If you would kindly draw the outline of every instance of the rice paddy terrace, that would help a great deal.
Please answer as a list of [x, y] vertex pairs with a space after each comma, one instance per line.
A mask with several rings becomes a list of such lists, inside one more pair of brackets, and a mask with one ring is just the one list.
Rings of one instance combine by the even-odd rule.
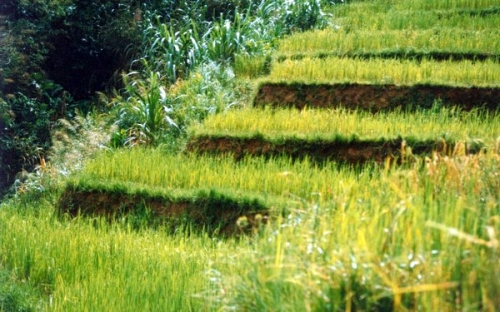
[[[500, 118], [497, 113], [500, 101], [500, 31], [494, 27], [500, 22], [500, 8], [493, 2], [454, 2], [448, 6], [424, 1], [395, 3], [391, 1], [365, 1], [333, 7], [332, 12], [332, 25], [326, 29], [296, 34], [282, 40], [270, 64], [261, 64], [269, 74], [255, 78], [257, 89], [253, 107], [231, 111], [208, 118], [203, 124], [191, 129], [184, 159], [152, 159], [159, 156], [108, 155], [99, 161], [107, 164], [110, 170], [88, 166], [87, 173], [71, 183], [60, 202], [61, 211], [73, 214], [131, 214], [139, 201], [142, 208], [152, 209], [152, 216], [157, 219], [187, 219], [210, 230], [233, 234], [239, 231], [235, 226], [237, 220], [244, 215], [255, 226], [255, 216], [267, 218], [268, 210], [294, 206], [288, 197], [293, 194], [309, 199], [309, 194], [320, 191], [305, 187], [312, 184], [325, 191], [329, 183], [318, 184], [318, 174], [304, 173], [319, 165], [333, 177], [346, 165], [364, 166], [417, 163], [425, 157], [461, 157], [472, 154], [497, 153]], [[270, 176], [260, 168], [266, 161], [277, 167]], [[288, 182], [299, 175], [305, 184], [291, 189]], [[224, 172], [214, 172], [214, 168], [235, 160], [235, 165], [227, 165]], [[143, 180], [143, 175], [158, 177], [159, 181]], [[150, 169], [138, 169], [150, 160], [153, 164]], [[128, 165], [113, 167], [108, 164], [125, 161]], [[191, 162], [191, 167], [179, 168], [175, 164]], [[266, 186], [281, 185], [282, 189], [270, 191]], [[157, 162], [164, 162], [166, 167], [155, 168]], [[255, 164], [250, 157], [259, 157]], [[296, 165], [306, 167], [291, 170]], [[141, 160], [134, 164], [134, 157]]]
[[298, 34], [281, 41], [278, 51], [269, 69], [269, 75], [262, 79], [255, 101], [255, 105], [293, 106], [297, 107], [310, 106], [329, 107], [341, 105], [349, 107], [368, 107], [376, 110], [410, 105], [429, 108], [437, 98], [446, 104], [463, 106], [467, 109], [483, 106], [492, 109], [498, 108], [499, 88], [499, 58], [498, 41], [500, 33], [494, 26], [499, 19], [494, 2], [476, 5], [472, 8], [465, 4], [452, 9], [443, 9], [438, 5], [417, 9], [403, 3], [393, 4], [389, 1], [380, 2], [356, 3], [334, 10], [334, 25], [324, 30]]
[[[113, 218], [127, 218], [140, 224], [188, 226], [216, 235], [229, 236], [253, 233], [242, 240], [220, 240], [216, 248], [243, 241], [230, 256], [201, 244], [207, 256], [182, 254], [181, 264], [197, 261], [214, 276], [210, 276], [215, 311], [227, 309], [255, 311], [277, 310], [296, 311], [494, 311], [500, 304], [499, 263], [500, 203], [500, 31], [500, 7], [497, 0], [409, 1], [371, 0], [332, 7], [332, 25], [325, 29], [295, 34], [281, 40], [270, 62], [247, 58], [236, 71], [240, 78], [250, 77], [256, 86], [254, 104], [208, 117], [203, 124], [191, 127], [185, 152], [175, 156], [156, 150], [136, 149], [104, 152], [88, 163], [83, 170], [71, 178], [57, 205], [61, 212], [70, 215], [103, 215]], [[173, 265], [179, 280], [200, 281], [200, 272]], [[140, 282], [167, 270], [170, 259], [161, 259], [162, 268], [137, 278]], [[147, 246], [148, 257], [155, 259], [158, 246]], [[169, 277], [154, 282], [162, 286]], [[130, 262], [137, 255], [130, 251]]]
[[[494, 148], [498, 130], [498, 112], [500, 101], [500, 33], [494, 25], [499, 21], [498, 6], [492, 1], [477, 2], [451, 1], [446, 5], [421, 1], [417, 3], [385, 1], [363, 1], [334, 7], [332, 11], [332, 25], [326, 29], [294, 34], [280, 41], [277, 51], [270, 62], [254, 61], [259, 71], [242, 66], [241, 74], [250, 76], [257, 72], [268, 73], [256, 79], [258, 85], [252, 109], [231, 112], [208, 119], [204, 126], [194, 129], [187, 150], [215, 154], [233, 154], [237, 159], [247, 154], [268, 157], [285, 154], [291, 157], [356, 164], [371, 161], [382, 163], [389, 158], [401, 161], [409, 156], [420, 155], [428, 156], [434, 152], [450, 155], [477, 153], [484, 148]], [[477, 120], [477, 125], [466, 125], [467, 121]], [[477, 133], [483, 126], [486, 130], [481, 134]]]

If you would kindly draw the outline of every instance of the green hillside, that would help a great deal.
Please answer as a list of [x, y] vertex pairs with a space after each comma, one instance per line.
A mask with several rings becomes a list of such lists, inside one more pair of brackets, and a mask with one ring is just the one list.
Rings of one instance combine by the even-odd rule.
[[14, 192], [0, 204], [0, 285], [0, 311], [457, 311], [494, 311], [500, 304], [500, 192], [499, 39], [500, 6], [494, 0], [407, 0], [319, 1], [230, 1], [225, 6], [215, 1], [171, 10], [164, 3], [154, 10], [134, 11], [133, 21], [142, 27], [144, 51], [122, 78], [123, 89], [100, 96], [109, 110], [58, 122], [53, 131], [52, 151], [36, 160], [40, 163], [13, 185]]

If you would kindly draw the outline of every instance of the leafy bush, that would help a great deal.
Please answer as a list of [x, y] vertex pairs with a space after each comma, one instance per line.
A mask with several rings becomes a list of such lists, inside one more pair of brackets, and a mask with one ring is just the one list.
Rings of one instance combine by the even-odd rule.
[[15, 174], [23, 170], [29, 170], [33, 169], [51, 143], [50, 132], [50, 117], [52, 114], [52, 103], [39, 100], [35, 98], [30, 98], [20, 92], [4, 103], [1, 114], [3, 118], [2, 133], [0, 137], [0, 159], [1, 163], [0, 170], [0, 190], [6, 187], [15, 180]]
[[[191, 122], [202, 120], [209, 111], [220, 111], [225, 106], [232, 106], [233, 94], [227, 98], [230, 89], [223, 90], [234, 75], [214, 63], [222, 63], [226, 66], [234, 62], [236, 55], [264, 55], [272, 49], [273, 43], [276, 39], [294, 30], [303, 30], [325, 25], [326, 21], [321, 10], [320, 1], [276, 1], [264, 0], [259, 2], [247, 1], [232, 2], [210, 1], [206, 3], [199, 1], [172, 2], [166, 3], [155, 2], [145, 5], [142, 26], [142, 50], [136, 64], [146, 64], [136, 74], [127, 76], [124, 90], [128, 97], [120, 111], [117, 123], [120, 129], [113, 135], [113, 146], [143, 143], [155, 146], [159, 141], [168, 142], [167, 137], [174, 139], [185, 133], [186, 126]], [[165, 86], [156, 86], [157, 81], [152, 81], [152, 73], [162, 73]], [[169, 83], [177, 91], [176, 95], [168, 95], [165, 90]], [[192, 81], [184, 85], [178, 81], [192, 77]], [[191, 75], [199, 66], [203, 67], [197, 74]], [[148, 81], [152, 84], [148, 88], [144, 83]], [[124, 101], [115, 99], [115, 103]], [[220, 97], [223, 93], [226, 99]]]
[[[200, 64], [206, 62], [215, 61], [222, 62], [233, 61], [236, 54], [254, 55], [268, 52], [277, 38], [296, 30], [305, 30], [316, 27], [322, 27], [326, 25], [326, 20], [319, 1], [273, 1], [265, 0], [258, 2], [244, 2], [217, 9], [213, 9], [213, 15], [208, 19], [207, 12], [211, 11], [205, 6], [198, 3], [189, 9], [184, 10], [182, 6], [176, 11], [167, 16], [176, 16], [176, 19], [163, 22], [165, 15], [158, 15], [156, 10], [146, 11], [143, 33], [143, 47], [141, 58], [151, 64], [155, 64], [153, 70], [167, 73], [167, 78], [172, 84], [178, 79], [188, 77], [190, 72]], [[181, 12], [194, 17], [190, 20], [185, 16], [178, 16]], [[194, 13], [193, 8], [197, 8], [200, 12]], [[217, 18], [215, 11], [220, 14]]]
[[134, 47], [139, 46], [138, 25], [134, 16], [135, 6], [131, 0], [98, 2], [82, 0], [49, 1], [41, 0], [28, 1], [24, 0], [17, 1], [9, 0], [0, 4], [0, 11], [7, 16], [2, 18], [0, 27], [7, 29], [0, 39], [0, 96], [2, 103], [0, 109], [1, 140], [0, 153], [0, 193], [13, 182], [16, 173], [23, 169], [32, 170], [51, 145], [50, 131], [55, 121], [60, 118], [71, 118], [77, 108], [88, 112], [93, 104], [89, 100], [96, 90], [104, 90], [117, 68], [125, 68], [127, 63], [134, 58]]
[[134, 73], [124, 76], [125, 89], [128, 97], [125, 101], [120, 101], [120, 118], [118, 122], [122, 129], [125, 127], [129, 137], [125, 143], [128, 145], [147, 145], [156, 146], [162, 137], [168, 132], [170, 128], [178, 127], [168, 115], [171, 110], [168, 104], [169, 99], [166, 92], [165, 87], [161, 85], [161, 77], [159, 73], [151, 71], [148, 80], [136, 79], [130, 82], [129, 79]]
[[[230, 107], [237, 106], [246, 100], [244, 95], [250, 95], [249, 86], [236, 82], [231, 67], [224, 66], [212, 62], [199, 66], [195, 71], [191, 73], [189, 79], [181, 80], [170, 86], [168, 80], [154, 71], [150, 71], [150, 78], [146, 79], [140, 78], [138, 73], [132, 73], [124, 77], [125, 89], [125, 95], [116, 95], [111, 101], [115, 108], [117, 130], [112, 134], [111, 145], [117, 147], [143, 144], [155, 146], [160, 144], [173, 148], [179, 148], [178, 144], [185, 138], [187, 128], [193, 123], [199, 122], [209, 115], [223, 111]], [[109, 101], [105, 97], [104, 101]]]

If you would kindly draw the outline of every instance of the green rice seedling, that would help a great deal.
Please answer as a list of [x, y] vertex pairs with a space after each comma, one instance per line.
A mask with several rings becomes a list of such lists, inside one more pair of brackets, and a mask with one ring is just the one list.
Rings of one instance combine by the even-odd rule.
[[365, 52], [380, 52], [396, 50], [413, 50], [422, 52], [431, 51], [445, 51], [449, 53], [486, 53], [495, 55], [500, 53], [500, 32], [493, 28], [482, 30], [459, 30], [451, 28], [441, 28], [421, 30], [404, 29], [400, 30], [386, 30], [378, 32], [375, 37], [372, 29], [364, 29], [353, 31], [342, 28], [338, 29], [331, 28], [295, 34], [280, 41], [278, 47], [278, 53], [288, 55], [314, 53], [337, 54], [341, 55]]
[[461, 86], [470, 86], [493, 87], [497, 86], [500, 79], [500, 63], [490, 60], [482, 62], [474, 62], [466, 60], [458, 62], [438, 62], [428, 59], [424, 59], [418, 62], [411, 60], [377, 59], [369, 59], [367, 60], [331, 57], [326, 59], [307, 58], [300, 60], [286, 60], [282, 62], [273, 64], [268, 80], [273, 81], [289, 81], [292, 76], [294, 81], [308, 83], [336, 83], [349, 81], [359, 83], [404, 85], [425, 84]]
[[246, 137], [258, 134], [270, 140], [278, 140], [283, 137], [294, 137], [302, 139], [322, 138], [327, 140], [340, 136], [349, 137], [353, 136], [361, 140], [393, 139], [398, 137], [407, 138], [413, 138], [423, 141], [436, 139], [441, 137], [464, 142], [473, 138], [480, 138], [493, 147], [499, 131], [500, 117], [497, 113], [474, 110], [470, 112], [464, 112], [454, 108], [446, 108], [430, 110], [380, 112], [376, 114], [361, 110], [350, 110], [340, 108], [329, 110], [306, 109], [302, 110], [284, 109], [246, 109], [229, 111], [222, 114], [211, 116], [201, 125], [191, 128], [191, 136], [207, 135], [220, 136], [235, 136]]

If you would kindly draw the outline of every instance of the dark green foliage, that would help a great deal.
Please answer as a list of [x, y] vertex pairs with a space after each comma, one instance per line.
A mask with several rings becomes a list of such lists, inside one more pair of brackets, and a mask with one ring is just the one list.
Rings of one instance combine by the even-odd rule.
[[65, 8], [65, 15], [52, 21], [52, 28], [59, 30], [52, 37], [52, 46], [47, 56], [47, 70], [50, 77], [60, 83], [66, 89], [70, 91], [77, 100], [86, 99], [94, 95], [94, 92], [104, 90], [111, 80], [115, 72], [128, 68], [128, 64], [135, 55], [135, 51], [140, 44], [140, 33], [138, 23], [139, 17], [135, 17], [137, 7], [130, 1], [93, 1], [75, 0]]
[[7, 15], [0, 20], [1, 31], [10, 34], [0, 37], [0, 142], [0, 194], [14, 181], [16, 173], [23, 169], [30, 170], [39, 162], [50, 146], [50, 131], [55, 121], [60, 118], [72, 118], [75, 108], [87, 112], [90, 108], [91, 102], [76, 102], [75, 100], [87, 100], [98, 90], [104, 90], [117, 69], [127, 67], [127, 61], [132, 59], [133, 51], [130, 47], [138, 45], [138, 29], [135, 24], [132, 1], [113, 2], [77, 1], [4, 1], [0, 8], [0, 12]]
[[15, 174], [23, 169], [30, 169], [38, 162], [41, 152], [50, 145], [49, 120], [50, 111], [48, 105], [29, 98], [22, 94], [18, 94], [10, 103], [11, 109], [8, 113], [6, 122], [2, 130], [2, 135], [0, 138], [0, 154], [5, 165], [0, 168], [2, 177], [2, 182], [7, 184], [12, 181]]

